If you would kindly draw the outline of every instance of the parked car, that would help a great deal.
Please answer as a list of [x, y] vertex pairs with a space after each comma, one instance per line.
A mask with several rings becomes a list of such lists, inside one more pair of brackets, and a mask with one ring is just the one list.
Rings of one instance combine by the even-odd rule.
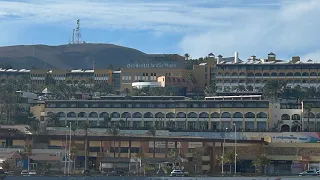
[[29, 174], [28, 170], [22, 170], [21, 173], [21, 175], [25, 176], [29, 175]]
[[37, 174], [35, 170], [31, 170], [29, 173], [29, 175], [36, 175]]
[[311, 170], [307, 170], [301, 173], [299, 173], [299, 176], [316, 176], [320, 175], [319, 171]]
[[109, 176], [124, 176], [127, 174], [123, 171], [113, 171], [106, 174]]
[[184, 176], [185, 174], [183, 171], [179, 170], [173, 170], [170, 175], [171, 176]]
[[83, 170], [82, 172], [83, 176], [90, 176], [90, 170]]

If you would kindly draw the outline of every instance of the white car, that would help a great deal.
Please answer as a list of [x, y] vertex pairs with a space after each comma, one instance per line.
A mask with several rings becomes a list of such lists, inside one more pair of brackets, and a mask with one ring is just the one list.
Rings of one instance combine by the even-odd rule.
[[25, 176], [30, 174], [29, 173], [28, 170], [22, 170], [21, 173], [21, 175]]
[[31, 170], [29, 173], [29, 175], [36, 175], [37, 174], [35, 170]]
[[184, 172], [180, 170], [173, 170], [170, 175], [171, 176], [184, 176]]

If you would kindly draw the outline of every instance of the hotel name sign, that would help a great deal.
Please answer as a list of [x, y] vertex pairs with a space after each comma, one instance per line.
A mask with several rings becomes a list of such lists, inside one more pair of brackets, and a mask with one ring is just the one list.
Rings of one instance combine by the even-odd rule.
[[155, 63], [153, 62], [148, 62], [144, 63], [133, 63], [127, 64], [126, 68], [177, 68], [181, 67], [180, 63], [164, 62]]

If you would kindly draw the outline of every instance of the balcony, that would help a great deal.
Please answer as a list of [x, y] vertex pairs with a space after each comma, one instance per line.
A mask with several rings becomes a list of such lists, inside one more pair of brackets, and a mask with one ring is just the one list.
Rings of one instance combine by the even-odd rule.
[[242, 123], [243, 119], [244, 118], [233, 118], [233, 121], [237, 121], [237, 122], [241, 121]]
[[261, 122], [265, 122], [269, 119], [265, 118], [256, 118], [256, 121]]

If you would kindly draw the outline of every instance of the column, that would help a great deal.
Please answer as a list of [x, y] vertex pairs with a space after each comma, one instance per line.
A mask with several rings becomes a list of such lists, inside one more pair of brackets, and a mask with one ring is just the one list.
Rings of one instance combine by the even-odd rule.
[[166, 140], [165, 143], [165, 158], [169, 157], [168, 156], [168, 140]]
[[129, 140], [129, 148], [128, 149], [129, 159], [131, 159], [131, 150], [132, 142], [133, 141]]
[[214, 173], [216, 164], [216, 160], [215, 155], [216, 155], [215, 150], [215, 143], [213, 140], [212, 145], [211, 153], [210, 158], [211, 160], [210, 165], [211, 173]]

